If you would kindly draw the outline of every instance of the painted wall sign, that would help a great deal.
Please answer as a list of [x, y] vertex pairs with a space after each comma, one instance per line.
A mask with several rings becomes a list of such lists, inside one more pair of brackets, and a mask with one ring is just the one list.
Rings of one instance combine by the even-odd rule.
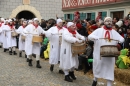
[[82, 7], [93, 6], [106, 4], [119, 2], [124, 0], [62, 0], [62, 8], [63, 10], [66, 9], [81, 8]]

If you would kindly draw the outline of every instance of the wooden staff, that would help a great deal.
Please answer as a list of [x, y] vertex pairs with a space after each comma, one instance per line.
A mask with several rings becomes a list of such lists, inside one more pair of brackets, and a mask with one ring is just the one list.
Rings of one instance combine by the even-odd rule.
[[[104, 39], [105, 40], [109, 38], [98, 38], [100, 39]], [[109, 40], [117, 41], [119, 40], [111, 39]]]

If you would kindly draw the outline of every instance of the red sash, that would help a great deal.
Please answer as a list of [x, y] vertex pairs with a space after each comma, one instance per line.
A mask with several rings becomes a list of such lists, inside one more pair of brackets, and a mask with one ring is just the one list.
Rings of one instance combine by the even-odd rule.
[[110, 32], [108, 32], [112, 30], [112, 28], [109, 28], [109, 30], [106, 26], [102, 27], [106, 30], [105, 34], [105, 38], [109, 37], [108, 38], [110, 42], [111, 37], [110, 39]]

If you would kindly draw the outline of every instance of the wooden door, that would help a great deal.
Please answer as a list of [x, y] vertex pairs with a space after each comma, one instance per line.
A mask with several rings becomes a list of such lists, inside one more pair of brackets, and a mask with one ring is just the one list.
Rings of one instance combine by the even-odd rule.
[[113, 18], [119, 17], [117, 18], [122, 19], [124, 18], [124, 11], [115, 11], [117, 12], [113, 12]]

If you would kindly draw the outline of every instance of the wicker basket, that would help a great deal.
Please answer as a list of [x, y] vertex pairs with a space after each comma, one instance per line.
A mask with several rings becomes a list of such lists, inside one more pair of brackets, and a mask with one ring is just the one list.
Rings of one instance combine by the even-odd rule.
[[119, 56], [120, 52], [118, 50], [117, 46], [113, 45], [103, 45], [105, 46], [101, 46], [100, 53], [101, 57], [115, 57]]
[[33, 42], [40, 43], [44, 40], [43, 39], [42, 36], [33, 36], [32, 42], [35, 43]]
[[87, 52], [86, 51], [86, 43], [84, 42], [82, 43], [75, 43], [71, 45], [72, 52], [73, 56], [76, 55], [83, 53]]
[[11, 36], [15, 37], [16, 36], [19, 34], [17, 33], [14, 31], [15, 32], [11, 32]]
[[59, 36], [59, 43], [61, 46], [62, 40], [62, 36]]
[[26, 41], [25, 40], [26, 37], [22, 35], [21, 37], [22, 41]]

